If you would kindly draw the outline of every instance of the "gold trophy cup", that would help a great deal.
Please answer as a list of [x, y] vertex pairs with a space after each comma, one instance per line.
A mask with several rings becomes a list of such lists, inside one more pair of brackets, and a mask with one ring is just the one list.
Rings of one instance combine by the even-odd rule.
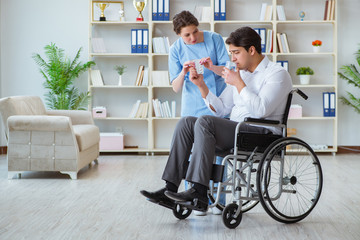
[[104, 14], [104, 10], [111, 4], [108, 3], [96, 3], [96, 6], [100, 8], [101, 12], [101, 14], [99, 20], [102, 21], [106, 21], [106, 18]]
[[138, 18], [137, 16], [136, 21], [144, 21], [143, 15], [141, 13], [147, 4], [147, 0], [133, 0], [133, 4], [136, 9], [139, 13]]

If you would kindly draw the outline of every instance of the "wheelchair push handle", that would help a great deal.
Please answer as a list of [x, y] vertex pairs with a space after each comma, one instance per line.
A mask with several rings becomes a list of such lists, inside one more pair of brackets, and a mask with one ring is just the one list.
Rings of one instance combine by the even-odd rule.
[[307, 100], [308, 98], [308, 97], [305, 93], [300, 90], [301, 89], [295, 88], [297, 89], [293, 90], [293, 92], [297, 92], [303, 99]]

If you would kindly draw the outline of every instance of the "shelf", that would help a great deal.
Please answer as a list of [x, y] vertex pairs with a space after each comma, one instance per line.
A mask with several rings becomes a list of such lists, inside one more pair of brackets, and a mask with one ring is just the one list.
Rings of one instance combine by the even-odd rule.
[[299, 118], [290, 118], [287, 120], [334, 120], [337, 118], [335, 117], [303, 117]]
[[333, 52], [322, 52], [318, 53], [308, 52], [293, 52], [289, 53], [274, 53], [275, 55], [280, 56], [309, 56], [313, 57], [318, 56], [327, 56], [327, 55], [331, 56], [335, 56], [335, 53]]
[[293, 88], [334, 88], [337, 86], [333, 84], [326, 85], [322, 85], [318, 84], [319, 85], [313, 84], [314, 85], [310, 84], [308, 85], [293, 85]]
[[[100, 152], [143, 153], [169, 152], [169, 145], [172, 134], [177, 122], [182, 117], [168, 118], [155, 117], [153, 112], [152, 99], [176, 101], [176, 117], [181, 115], [181, 93], [173, 93], [172, 85], [164, 86], [153, 86], [151, 81], [152, 71], [159, 70], [167, 70], [169, 53], [152, 53], [152, 37], [168, 36], [171, 43], [180, 37], [173, 32], [172, 21], [152, 21], [151, 1], [143, 13], [146, 20], [142, 22], [132, 21], [110, 21], [102, 22], [89, 19], [89, 59], [97, 63], [96, 68], [100, 69], [105, 83], [115, 85], [95, 86], [88, 86], [92, 96], [91, 105], [106, 106], [110, 116], [117, 115], [128, 116], [134, 104], [138, 98], [142, 102], [148, 102], [148, 118], [111, 117], [94, 119], [99, 127], [105, 131], [114, 131], [120, 126], [131, 136], [127, 145], [140, 147], [111, 151], [102, 151]], [[308, 101], [302, 102], [302, 99], [295, 98], [295, 102], [303, 105], [306, 117], [289, 119], [289, 125], [295, 125], [299, 130], [298, 134], [305, 139], [326, 143], [329, 148], [313, 151], [328, 153], [337, 151], [337, 117], [322, 117], [322, 91], [334, 91], [338, 96], [337, 83], [337, 20], [329, 21], [322, 20], [324, 2], [315, 4], [308, 0], [301, 0], [296, 6], [283, 0], [264, 1], [273, 7], [273, 13], [276, 12], [276, 5], [283, 4], [288, 18], [293, 20], [282, 21], [275, 19], [263, 21], [257, 20], [260, 12], [261, 2], [243, 1], [241, 6], [235, 1], [228, 1], [227, 10], [228, 21], [215, 21], [212, 16], [210, 21], [199, 21], [199, 29], [214, 31], [227, 38], [235, 29], [244, 26], [259, 27], [273, 30], [274, 53], [262, 53], [274, 62], [287, 60], [295, 88], [303, 89], [309, 97]], [[130, 53], [131, 37], [130, 30], [136, 28], [148, 28], [148, 53]], [[300, 85], [295, 73], [298, 66], [308, 66], [313, 67], [316, 75], [310, 85]], [[275, 33], [286, 32], [292, 52], [288, 53], [275, 52], [277, 39]], [[149, 86], [138, 86], [132, 85], [136, 78], [139, 64], [148, 67]], [[193, 1], [184, 1], [176, 0], [170, 7], [170, 19], [177, 13], [184, 9], [192, 9], [197, 3]], [[94, 53], [91, 46], [93, 38], [100, 37], [104, 39], [109, 52], [101, 53]], [[123, 76], [123, 83], [128, 85], [120, 86], [116, 85], [118, 77], [112, 66], [126, 64], [127, 70]], [[311, 41], [318, 39], [324, 41], [322, 52], [313, 54]], [[305, 13], [314, 20], [301, 21], [298, 17], [299, 8], [310, 8]], [[133, 11], [126, 11], [126, 18], [133, 21], [138, 14], [131, 6]], [[200, 5], [209, 6], [213, 11], [214, 5], [214, 0], [203, 0]], [[327, 129], [324, 136], [317, 133], [325, 125]], [[336, 98], [336, 107], [339, 102]]]
[[275, 23], [280, 24], [335, 24], [335, 21], [331, 21], [317, 20], [303, 20], [305, 21], [295, 20], [280, 21], [276, 20], [278, 21], [274, 21]]
[[164, 118], [156, 117], [152, 117], [153, 120], [177, 120], [181, 119], [181, 117], [169, 118]]
[[149, 87], [147, 86], [137, 86], [133, 85], [133, 86], [128, 85], [130, 86], [126, 86], [110, 85], [106, 85], [102, 86], [90, 86], [90, 88], [103, 88], [118, 89], [128, 89], [126, 88], [135, 89], [144, 89]]
[[147, 53], [89, 53], [90, 56], [108, 57], [134, 57], [145, 56], [149, 56], [149, 54]]
[[131, 24], [142, 25], [149, 25], [149, 22], [145, 21], [139, 22], [141, 21], [91, 21], [90, 24], [95, 25], [127, 25]]
[[148, 118], [136, 118], [120, 117], [108, 117], [104, 118], [94, 118], [94, 120], [108, 121], [111, 120], [119, 120], [134, 121], [147, 121], [150, 119]]

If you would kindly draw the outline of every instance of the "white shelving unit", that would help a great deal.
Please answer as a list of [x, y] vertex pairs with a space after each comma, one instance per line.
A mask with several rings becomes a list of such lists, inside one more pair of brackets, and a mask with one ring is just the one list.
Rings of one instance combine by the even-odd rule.
[[[109, 21], [103, 22], [89, 20], [89, 58], [97, 63], [94, 69], [101, 69], [106, 86], [99, 87], [89, 86], [92, 97], [90, 109], [94, 106], [106, 106], [109, 114], [106, 119], [94, 119], [102, 132], [114, 132], [121, 127], [125, 133], [125, 146], [131, 146], [119, 152], [143, 152], [147, 153], [168, 152], [174, 127], [180, 118], [181, 100], [181, 94], [175, 94], [170, 86], [166, 87], [151, 86], [151, 70], [168, 70], [168, 54], [158, 54], [152, 53], [152, 37], [168, 36], [171, 44], [179, 37], [173, 31], [172, 21], [152, 21], [152, 0], [148, 0], [148, 4], [143, 12], [145, 22], [138, 22], [134, 21], [138, 13], [133, 6], [131, 1], [124, 1], [126, 22]], [[218, 21], [200, 22], [199, 29], [218, 32], [225, 38], [233, 31], [241, 26], [260, 27], [274, 30], [273, 42], [276, 43], [276, 32], [283, 32], [287, 34], [291, 53], [279, 53], [275, 43], [273, 47], [273, 52], [265, 54], [273, 61], [284, 60], [289, 61], [289, 72], [292, 77], [294, 86], [300, 88], [310, 97], [306, 102], [295, 96], [293, 102], [303, 105], [303, 117], [289, 120], [289, 128], [297, 128], [296, 136], [311, 144], [320, 144], [330, 146], [325, 150], [315, 150], [319, 152], [330, 152], [335, 153], [337, 149], [337, 117], [322, 117], [322, 92], [327, 91], [337, 92], [337, 20], [323, 21], [325, 1], [302, 0], [298, 1], [274, 0], [227, 0], [227, 21]], [[149, 54], [131, 54], [130, 43], [130, 32], [133, 28], [149, 30]], [[193, 11], [196, 6], [210, 6], [213, 14], [215, 0], [196, 0], [192, 1], [170, 0], [170, 20], [177, 13], [183, 10]], [[176, 100], [176, 118], [156, 118], [153, 112], [152, 102], [154, 98], [171, 101]], [[149, 103], [148, 117], [144, 119], [127, 118], [136, 99]], [[300, 85], [298, 78], [295, 74], [296, 69], [301, 66], [311, 66], [315, 72], [310, 85]], [[141, 87], [134, 86], [138, 66], [142, 64], [149, 68], [149, 86]], [[269, 21], [258, 21], [262, 2], [273, 6], [273, 18]], [[92, 53], [92, 37], [103, 37], [108, 53]], [[126, 72], [123, 76], [123, 86], [116, 86], [118, 77], [112, 67], [123, 64], [128, 65]], [[280, 4], [284, 6], [287, 21], [281, 21], [277, 20], [276, 6]], [[323, 40], [322, 52], [313, 54], [311, 42], [317, 39]], [[300, 11], [304, 11], [306, 15], [302, 22], [298, 16]], [[94, 0], [90, 0], [90, 12]], [[336, 1], [335, 17], [338, 15]]]

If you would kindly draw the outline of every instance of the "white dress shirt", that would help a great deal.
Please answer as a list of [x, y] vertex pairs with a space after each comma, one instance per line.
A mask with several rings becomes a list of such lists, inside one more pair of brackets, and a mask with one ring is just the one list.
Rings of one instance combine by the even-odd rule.
[[[281, 121], [284, 113], [287, 99], [289, 93], [292, 89], [292, 81], [290, 75], [284, 68], [277, 64], [272, 62], [265, 56], [263, 59], [252, 73], [244, 70], [240, 70], [241, 77], [246, 85], [239, 94], [236, 87], [231, 85], [227, 86], [219, 97], [217, 97], [212, 93], [210, 91], [204, 100], [205, 103], [214, 114], [215, 116], [224, 117], [230, 114], [230, 120], [239, 122], [243, 121], [245, 117], [261, 118]], [[268, 127], [274, 134], [281, 134], [281, 130], [278, 128]], [[209, 106], [212, 105], [215, 110], [214, 112]]]

